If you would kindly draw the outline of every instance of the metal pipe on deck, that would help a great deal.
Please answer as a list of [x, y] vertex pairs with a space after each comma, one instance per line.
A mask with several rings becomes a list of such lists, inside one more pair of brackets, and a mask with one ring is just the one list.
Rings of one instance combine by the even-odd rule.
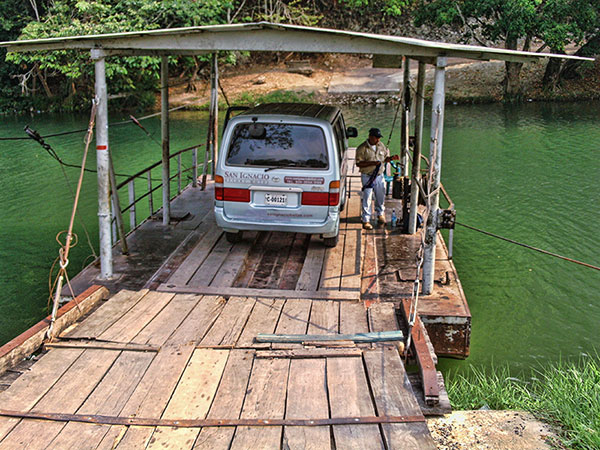
[[413, 155], [412, 178], [411, 186], [410, 211], [408, 229], [408, 234], [414, 234], [417, 229], [417, 220], [419, 192], [418, 184], [420, 181], [420, 168], [422, 148], [423, 130], [424, 106], [425, 71], [426, 71], [425, 62], [419, 61], [418, 67], [417, 90], [415, 125], [415, 139]]
[[162, 224], [166, 226], [169, 225], [170, 217], [170, 157], [169, 120], [169, 115], [168, 106], [169, 102], [168, 81], [168, 56], [161, 56], [161, 123], [162, 145], [162, 179], [163, 215]]
[[110, 197], [108, 138], [108, 104], [105, 68], [105, 57], [101, 50], [91, 49], [91, 55], [95, 65], [95, 93], [97, 102], [96, 125], [97, 172], [98, 182], [98, 206], [99, 228], [100, 262], [100, 272], [99, 279], [104, 280], [111, 279], [113, 275], [113, 266], [111, 228]]
[[431, 137], [430, 148], [431, 180], [431, 190], [427, 193], [430, 197], [428, 202], [429, 208], [425, 233], [425, 242], [423, 272], [423, 295], [431, 294], [433, 288], [435, 267], [436, 237], [438, 226], [439, 196], [441, 176], [443, 132], [445, 99], [445, 71], [447, 62], [445, 57], [438, 57], [436, 62], [434, 91], [432, 103]]

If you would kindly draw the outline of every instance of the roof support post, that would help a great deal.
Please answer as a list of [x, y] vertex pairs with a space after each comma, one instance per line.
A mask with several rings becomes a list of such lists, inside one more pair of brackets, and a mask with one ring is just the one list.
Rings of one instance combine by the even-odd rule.
[[418, 185], [421, 181], [420, 174], [420, 168], [422, 149], [423, 128], [425, 75], [426, 67], [424, 62], [419, 61], [418, 66], [417, 90], [415, 124], [415, 140], [413, 154], [411, 190], [410, 203], [410, 211], [408, 227], [408, 234], [414, 234], [417, 229], [418, 200], [419, 198], [419, 190]]
[[97, 103], [96, 122], [96, 136], [98, 191], [99, 242], [100, 248], [100, 261], [101, 265], [99, 279], [106, 280], [113, 278], [113, 262], [112, 247], [111, 224], [109, 167], [110, 163], [108, 141], [108, 107], [107, 88], [105, 70], [105, 58], [101, 51], [92, 49], [91, 56], [95, 64], [95, 94]]
[[403, 72], [403, 79], [402, 96], [401, 100], [402, 104], [401, 127], [401, 153], [400, 157], [401, 171], [400, 175], [404, 177], [408, 176], [408, 161], [410, 125], [409, 109], [410, 107], [409, 101], [410, 95], [409, 91], [410, 75], [410, 59], [406, 56], [404, 57]]
[[218, 155], [218, 75], [218, 53], [216, 52], [212, 54], [211, 75], [211, 111], [212, 119], [210, 122], [213, 128], [211, 131], [212, 136], [212, 140], [211, 144], [212, 148], [212, 168], [213, 180], [215, 172]]
[[161, 123], [162, 145], [162, 180], [163, 214], [162, 224], [168, 227], [170, 220], [170, 149], [169, 124], [169, 113], [168, 109], [169, 101], [168, 82], [169, 84], [168, 69], [168, 56], [161, 56]]
[[438, 227], [439, 195], [441, 175], [445, 97], [445, 80], [446, 58], [438, 56], [435, 71], [435, 79], [432, 109], [430, 153], [430, 176], [428, 180], [430, 187], [428, 194], [429, 198], [427, 203], [429, 208], [425, 233], [425, 243], [423, 269], [423, 295], [432, 294], [434, 281], [436, 242], [436, 235]]

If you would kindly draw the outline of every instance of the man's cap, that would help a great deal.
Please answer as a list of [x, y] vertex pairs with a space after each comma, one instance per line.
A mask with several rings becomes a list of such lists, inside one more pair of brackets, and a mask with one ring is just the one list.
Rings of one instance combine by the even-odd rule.
[[379, 138], [383, 137], [382, 136], [382, 134], [379, 128], [371, 128], [369, 131], [369, 136], [373, 136]]

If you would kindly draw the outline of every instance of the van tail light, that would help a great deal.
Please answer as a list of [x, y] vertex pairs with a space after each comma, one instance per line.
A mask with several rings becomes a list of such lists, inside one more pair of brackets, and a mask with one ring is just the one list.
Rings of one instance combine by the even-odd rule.
[[246, 202], [246, 203], [250, 202], [250, 189], [230, 188], [223, 188], [223, 200], [231, 202]]
[[338, 206], [340, 198], [340, 181], [336, 180], [331, 182], [329, 186], [329, 192], [302, 192], [302, 205], [315, 206]]
[[223, 185], [224, 181], [223, 177], [219, 175], [215, 175], [214, 179], [215, 185], [215, 200], [220, 201], [224, 200], [224, 192]]
[[329, 190], [328, 205], [331, 206], [336, 206], [339, 204], [340, 200], [340, 180], [336, 180], [331, 182], [330, 181]]

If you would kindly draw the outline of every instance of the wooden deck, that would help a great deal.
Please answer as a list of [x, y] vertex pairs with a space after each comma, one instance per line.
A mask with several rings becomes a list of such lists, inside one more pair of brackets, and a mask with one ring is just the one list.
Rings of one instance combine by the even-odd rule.
[[[348, 182], [351, 194], [342, 218], [339, 245], [326, 250], [318, 236], [270, 232], [246, 233], [242, 241], [231, 245], [214, 223], [211, 191], [192, 190], [174, 203], [173, 211], [190, 212], [192, 219], [162, 230], [150, 221], [138, 231], [142, 237], [171, 233], [169, 256], [161, 259], [152, 244], [131, 236], [132, 255], [114, 257], [121, 276], [107, 285], [115, 295], [78, 323], [64, 331], [31, 368], [27, 370], [0, 395], [0, 410], [16, 411], [21, 417], [0, 416], [0, 449], [26, 448], [204, 448], [435, 449], [417, 399], [395, 342], [360, 344], [346, 341], [296, 344], [256, 343], [257, 333], [298, 334], [347, 334], [404, 329], [402, 298], [410, 295], [414, 276], [414, 251], [420, 236], [406, 236], [383, 225], [365, 233], [360, 224], [359, 180], [355, 173]], [[434, 295], [423, 298], [419, 309], [422, 322], [429, 320], [444, 333], [444, 318], [453, 327], [458, 319], [470, 322], [470, 316], [455, 269], [442, 244], [437, 252], [436, 289]], [[75, 288], [89, 285], [98, 269], [91, 267], [74, 280]], [[429, 345], [430, 363], [435, 378], [435, 354]], [[144, 251], [152, 254], [144, 260]]]

